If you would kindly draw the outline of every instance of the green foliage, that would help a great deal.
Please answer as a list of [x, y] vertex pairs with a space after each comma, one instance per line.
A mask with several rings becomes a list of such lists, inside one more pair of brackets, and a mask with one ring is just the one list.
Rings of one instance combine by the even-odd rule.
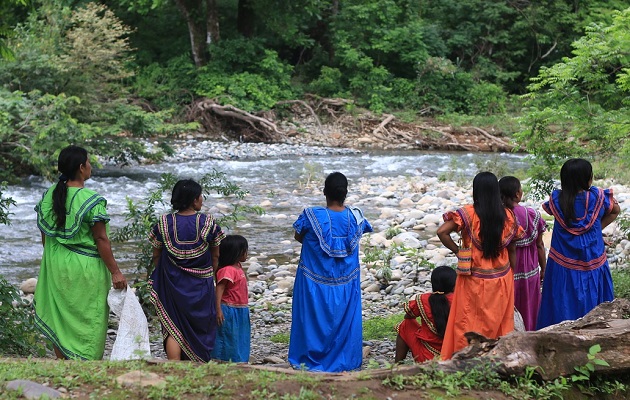
[[499, 85], [486, 82], [481, 82], [472, 86], [469, 90], [466, 97], [467, 108], [472, 115], [483, 115], [504, 114], [506, 110], [507, 96], [506, 92]]
[[400, 313], [396, 314], [393, 314], [386, 317], [381, 317], [371, 318], [363, 321], [363, 340], [372, 340], [395, 339], [397, 334], [394, 327], [404, 319], [404, 313]]
[[571, 381], [575, 383], [581, 392], [591, 396], [595, 396], [599, 393], [604, 394], [612, 394], [616, 395], [620, 393], [625, 393], [627, 389], [626, 385], [616, 380], [605, 380], [600, 377], [594, 377], [597, 366], [610, 367], [609, 363], [603, 359], [598, 357], [598, 353], [601, 352], [601, 347], [598, 343], [589, 348], [587, 355], [587, 362], [583, 365], [574, 367], [577, 372], [571, 376]]
[[[137, 202], [127, 198], [127, 211], [125, 215], [126, 225], [112, 234], [112, 240], [119, 242], [133, 241], [139, 244], [139, 250], [136, 256], [138, 273], [144, 273], [148, 277], [154, 268], [151, 264], [152, 249], [147, 240], [150, 230], [158, 221], [159, 216], [166, 210], [170, 209], [167, 205], [166, 200], [177, 180], [173, 174], [162, 174], [158, 182], [158, 186], [143, 200]], [[205, 175], [198, 181], [203, 189], [204, 194], [208, 195], [216, 193], [228, 197], [233, 197], [238, 200], [244, 198], [248, 192], [231, 182], [224, 173], [216, 170]], [[264, 212], [260, 207], [233, 205], [231, 212], [213, 216], [222, 227], [228, 227], [248, 214], [260, 214]], [[141, 282], [138, 286], [141, 290], [140, 298], [145, 297], [147, 290]]]
[[[525, 123], [528, 128], [517, 136], [521, 146], [534, 156], [533, 175], [536, 181], [549, 182], [557, 176], [560, 166], [567, 157], [583, 157], [605, 159], [607, 163], [617, 163], [623, 166], [628, 166], [630, 147], [627, 128], [630, 123], [630, 104], [628, 100], [630, 91], [630, 54], [626, 51], [630, 46], [630, 33], [627, 28], [630, 23], [630, 9], [616, 13], [610, 26], [595, 24], [588, 27], [584, 36], [573, 43], [573, 56], [564, 58], [562, 62], [548, 68], [543, 68], [530, 86], [526, 96], [529, 113], [525, 118]], [[549, 184], [539, 183], [537, 187], [548, 190]]]
[[6, 192], [7, 182], [0, 182], [0, 224], [9, 225], [10, 223], [9, 217], [12, 213], [9, 211], [9, 207], [17, 204], [11, 197], [3, 197], [3, 190]]
[[279, 333], [270, 337], [270, 341], [274, 343], [280, 343], [287, 344], [289, 343], [290, 335], [289, 333]]
[[0, 354], [4, 356], [25, 356], [29, 355], [40, 356], [44, 356], [46, 352], [44, 347], [41, 345], [42, 340], [41, 336], [35, 328], [32, 307], [24, 302], [21, 297], [18, 290], [0, 275]]
[[194, 90], [196, 95], [214, 99], [222, 104], [229, 104], [248, 111], [269, 110], [279, 101], [294, 98], [295, 94], [291, 84], [292, 67], [280, 59], [275, 51], [266, 49], [251, 43], [241, 40], [229, 41], [225, 40], [213, 48], [213, 58], [211, 62], [199, 69]]
[[439, 370], [430, 370], [425, 373], [411, 376], [393, 375], [383, 381], [384, 385], [400, 390], [411, 387], [427, 389], [443, 389], [448, 397], [460, 397], [466, 390], [498, 390], [510, 398], [527, 399], [564, 399], [564, 393], [571, 387], [565, 378], [559, 378], [551, 382], [539, 384], [534, 378], [535, 369], [528, 368], [524, 377], [520, 377], [512, 384], [499, 376], [491, 361], [464, 370], [452, 373]]
[[177, 57], [170, 60], [163, 66], [157, 63], [153, 63], [139, 70], [135, 78], [133, 85], [133, 89], [135, 94], [161, 109], [176, 109], [190, 102], [193, 96], [192, 91], [195, 84], [196, 76], [196, 69], [192, 61], [187, 57]]

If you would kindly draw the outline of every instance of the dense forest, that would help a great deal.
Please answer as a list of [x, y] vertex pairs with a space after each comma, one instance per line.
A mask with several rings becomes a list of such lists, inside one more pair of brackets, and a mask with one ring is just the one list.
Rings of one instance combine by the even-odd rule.
[[0, 6], [0, 180], [10, 180], [25, 173], [52, 174], [54, 153], [68, 143], [83, 142], [92, 152], [124, 162], [141, 157], [159, 158], [163, 152], [148, 153], [137, 137], [164, 137], [198, 128], [200, 121], [193, 106], [201, 101], [214, 106], [216, 124], [235, 110], [257, 116], [271, 111], [281, 114], [283, 103], [308, 98], [351, 99], [345, 105], [349, 112], [359, 108], [375, 113], [399, 113], [415, 119], [449, 115], [516, 116], [524, 129], [514, 134], [522, 148], [538, 156], [538, 171], [545, 172], [558, 159], [571, 155], [615, 155], [622, 163], [628, 154], [630, 71], [630, 13], [625, 0], [510, 0], [500, 1], [464, 0], [104, 0], [4, 0]]

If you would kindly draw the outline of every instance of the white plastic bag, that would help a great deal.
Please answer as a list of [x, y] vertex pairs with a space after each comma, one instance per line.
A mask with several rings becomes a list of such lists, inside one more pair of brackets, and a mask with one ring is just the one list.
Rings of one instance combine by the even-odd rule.
[[514, 309], [514, 327], [515, 331], [524, 332], [526, 331], [524, 323], [524, 321], [521, 314], [515, 306]]
[[151, 358], [150, 349], [148, 323], [146, 317], [138, 300], [133, 291], [127, 285], [127, 289], [111, 289], [108, 295], [107, 301], [112, 312], [119, 317], [119, 324], [116, 338], [111, 353], [110, 360], [127, 360], [143, 358]]

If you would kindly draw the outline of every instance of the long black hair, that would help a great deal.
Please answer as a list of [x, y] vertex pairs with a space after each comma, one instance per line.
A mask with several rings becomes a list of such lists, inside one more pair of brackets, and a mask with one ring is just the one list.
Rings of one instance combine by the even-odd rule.
[[344, 174], [340, 172], [333, 172], [326, 177], [325, 183], [323, 192], [327, 199], [331, 201], [335, 201], [342, 205], [346, 198], [348, 191], [348, 181]]
[[174, 186], [172, 193], [171, 202], [172, 208], [177, 211], [182, 211], [188, 209], [193, 203], [202, 193], [202, 188], [200, 184], [191, 179], [179, 180]]
[[559, 197], [560, 207], [563, 213], [565, 223], [568, 224], [575, 219], [575, 199], [578, 193], [583, 190], [585, 191], [589, 190], [591, 181], [593, 175], [592, 166], [589, 161], [582, 159], [568, 159], [563, 165], [560, 172], [561, 184], [561, 191]]
[[506, 217], [506, 213], [504, 205], [502, 204], [497, 177], [492, 172], [481, 172], [474, 177], [473, 184], [473, 203], [475, 211], [480, 220], [480, 237], [482, 245], [483, 257], [488, 259], [498, 257], [500, 250], [501, 238]]
[[521, 184], [518, 178], [511, 176], [504, 176], [499, 181], [499, 185], [501, 197], [503, 204], [506, 206], [504, 207], [513, 208], [515, 204], [514, 198], [515, 200], [517, 193], [521, 188]]
[[446, 266], [441, 266], [434, 269], [431, 275], [431, 281], [433, 293], [429, 297], [429, 302], [431, 309], [437, 334], [440, 338], [444, 337], [446, 327], [450, 311], [450, 304], [445, 296], [454, 291], [456, 280], [456, 273], [453, 268]]
[[58, 157], [58, 170], [61, 174], [58, 182], [53, 191], [52, 197], [53, 201], [53, 211], [55, 215], [57, 227], [62, 229], [65, 227], [66, 217], [67, 180], [74, 180], [81, 166], [87, 162], [88, 158], [87, 150], [78, 146], [71, 145], [62, 149]]
[[220, 242], [218, 267], [220, 268], [229, 265], [235, 265], [239, 260], [248, 250], [248, 243], [245, 237], [238, 235], [228, 235]]

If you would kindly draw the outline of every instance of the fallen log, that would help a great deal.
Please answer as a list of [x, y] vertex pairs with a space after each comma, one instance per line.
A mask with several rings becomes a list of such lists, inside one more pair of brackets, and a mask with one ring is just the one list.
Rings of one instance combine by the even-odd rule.
[[611, 302], [601, 304], [584, 317], [575, 321], [566, 321], [539, 331], [527, 332], [513, 332], [498, 339], [489, 339], [472, 331], [465, 335], [469, 341], [469, 346], [454, 354], [453, 359], [438, 362], [437, 369], [448, 371], [454, 371], [490, 361], [496, 371], [505, 376], [522, 375], [528, 367], [534, 367], [542, 378], [548, 380], [576, 373], [575, 367], [583, 366], [590, 362], [588, 358], [589, 350], [593, 345], [601, 345], [601, 351], [595, 357], [606, 361], [609, 365], [594, 365], [596, 373], [603, 374], [628, 373], [630, 369], [630, 301], [626, 299], [617, 299]]

